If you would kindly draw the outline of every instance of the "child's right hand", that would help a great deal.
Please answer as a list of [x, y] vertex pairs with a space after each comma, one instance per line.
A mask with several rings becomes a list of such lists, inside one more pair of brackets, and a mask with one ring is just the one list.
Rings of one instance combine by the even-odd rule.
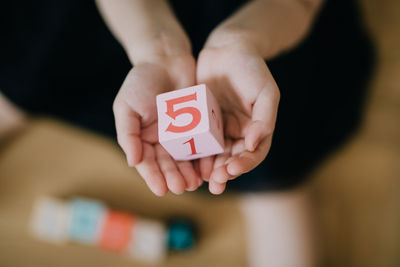
[[119, 0], [110, 1], [106, 0], [96, 0], [99, 9], [109, 27], [124, 48], [134, 67], [128, 74], [115, 100], [113, 107], [118, 141], [125, 153], [130, 166], [135, 166], [151, 190], [157, 195], [161, 196], [166, 194], [168, 189], [174, 193], [179, 194], [186, 190], [191, 191], [196, 190], [202, 182], [200, 175], [209, 175], [211, 171], [211, 161], [206, 159], [194, 162], [175, 162], [158, 142], [156, 96], [161, 93], [194, 85], [195, 81], [195, 61], [192, 55], [190, 41], [166, 0], [137, 0], [133, 1]]
[[202, 180], [196, 171], [192, 161], [178, 162], [173, 159], [158, 142], [156, 95], [164, 92], [195, 85], [195, 59], [189, 55], [184, 55], [160, 60], [163, 62], [140, 62], [129, 72], [114, 102], [113, 108], [115, 117], [118, 142], [124, 151], [130, 166], [135, 166], [153, 193], [159, 196], [165, 195], [169, 190], [176, 194], [183, 193], [185, 189], [191, 191], [195, 190], [202, 184]]

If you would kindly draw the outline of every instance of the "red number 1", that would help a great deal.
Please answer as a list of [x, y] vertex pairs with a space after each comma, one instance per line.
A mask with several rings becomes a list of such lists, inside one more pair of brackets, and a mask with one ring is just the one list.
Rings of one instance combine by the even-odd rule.
[[191, 150], [191, 154], [189, 155], [194, 155], [199, 154], [196, 150], [195, 144], [194, 142], [194, 138], [191, 138], [191, 139], [183, 143], [184, 144], [189, 143], [190, 145]]

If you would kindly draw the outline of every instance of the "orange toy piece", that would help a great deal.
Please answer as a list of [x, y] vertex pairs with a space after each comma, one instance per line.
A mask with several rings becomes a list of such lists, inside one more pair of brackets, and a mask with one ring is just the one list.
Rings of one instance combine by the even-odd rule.
[[134, 226], [135, 222], [135, 218], [131, 214], [117, 211], [110, 210], [107, 215], [105, 219], [100, 241], [100, 247], [104, 248], [104, 249], [116, 252], [123, 252], [127, 247], [131, 239], [132, 235], [132, 230]]

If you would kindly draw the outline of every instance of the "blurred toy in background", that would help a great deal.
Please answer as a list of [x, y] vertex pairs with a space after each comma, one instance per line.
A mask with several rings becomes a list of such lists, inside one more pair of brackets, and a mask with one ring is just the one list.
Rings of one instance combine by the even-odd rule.
[[69, 241], [90, 245], [97, 246], [109, 251], [126, 254], [135, 259], [147, 262], [155, 262], [164, 260], [169, 249], [181, 251], [192, 249], [195, 242], [193, 231], [193, 226], [185, 220], [171, 220], [167, 228], [167, 224], [160, 221], [147, 219], [125, 212], [109, 209], [106, 205], [99, 201], [85, 198], [74, 198], [68, 201], [65, 201], [46, 196], [38, 198], [34, 204], [30, 225], [32, 234], [36, 237], [42, 240], [55, 243], [65, 243]]
[[188, 223], [187, 221], [182, 219], [178, 220], [170, 221], [167, 240], [168, 246], [171, 250], [187, 250], [193, 247], [195, 242], [194, 230], [193, 229], [192, 224]]

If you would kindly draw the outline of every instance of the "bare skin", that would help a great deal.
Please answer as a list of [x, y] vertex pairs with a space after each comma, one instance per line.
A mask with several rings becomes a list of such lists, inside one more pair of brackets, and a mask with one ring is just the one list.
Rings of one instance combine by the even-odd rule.
[[[127, 76], [114, 102], [113, 106], [119, 143], [126, 155], [128, 164], [137, 168], [151, 191], [160, 197], [170, 191], [176, 194], [195, 190], [205, 181], [209, 181], [209, 191], [214, 194], [221, 194], [225, 189], [227, 182], [254, 168], [267, 156], [273, 135], [280, 94], [278, 87], [264, 61], [295, 46], [305, 37], [322, 0], [258, 0], [250, 1], [215, 29], [211, 33], [197, 61], [192, 57], [190, 41], [165, 0], [97, 0], [99, 8], [111, 30], [123, 46], [134, 67]], [[248, 241], [250, 266], [313, 266], [315, 259], [312, 231], [312, 217], [307, 191], [302, 189], [286, 193], [246, 195], [240, 200], [248, 231]], [[227, 148], [224, 154], [189, 162], [177, 162], [157, 143], [157, 118], [154, 98], [157, 94], [193, 85], [197, 83], [207, 83], [222, 104]], [[25, 124], [24, 114], [0, 95], [0, 138]], [[279, 233], [289, 233], [283, 240]]]
[[[129, 166], [135, 166], [152, 191], [159, 196], [165, 195], [168, 191], [179, 194], [186, 190], [193, 191], [201, 184], [200, 180], [209, 181], [209, 191], [215, 194], [223, 193], [227, 181], [253, 169], [267, 156], [272, 138], [280, 95], [278, 88], [264, 60], [293, 47], [305, 36], [320, 5], [320, 0], [258, 0], [250, 1], [215, 29], [210, 35], [196, 63], [191, 53], [190, 42], [176, 18], [165, 0], [121, 0], [115, 1], [97, 0], [98, 5], [106, 21], [125, 49], [134, 67], [128, 75], [115, 100], [114, 110], [118, 140], [127, 157]], [[155, 96], [162, 92], [173, 90], [203, 82], [207, 83], [218, 99], [224, 99], [222, 108], [225, 125], [227, 148], [225, 153], [216, 157], [210, 157], [190, 162], [178, 162], [172, 159], [157, 142], [157, 127]]]
[[[272, 139], [280, 96], [279, 89], [264, 61], [297, 45], [306, 35], [323, 0], [258, 0], [250, 1], [215, 29], [211, 33], [196, 62], [192, 57], [189, 40], [164, 0], [125, 0], [113, 1], [114, 9], [107, 7], [111, 1], [97, 0], [108, 23], [121, 42], [135, 67], [128, 75], [114, 103], [114, 110], [119, 143], [125, 152], [129, 165], [135, 166], [152, 191], [160, 197], [169, 191], [179, 194], [186, 190], [193, 191], [201, 184], [200, 180], [208, 181], [210, 193], [223, 194], [227, 182], [256, 167], [267, 156]], [[314, 267], [316, 262], [313, 229], [313, 215], [308, 193], [305, 189], [285, 193], [244, 195], [240, 203], [247, 228], [247, 242], [249, 266], [255, 267], [272, 266]], [[224, 119], [226, 150], [224, 154], [185, 163], [174, 161], [157, 142], [157, 127], [155, 97], [158, 93], [196, 84], [205, 82], [220, 101]], [[114, 8], [119, 5], [122, 10], [141, 10], [142, 14], [124, 17]], [[149, 7], [159, 4], [156, 9]]]
[[23, 111], [22, 111], [5, 98], [5, 96], [1, 94], [0, 90], [0, 141], [15, 132], [22, 128], [26, 123], [26, 116]]

